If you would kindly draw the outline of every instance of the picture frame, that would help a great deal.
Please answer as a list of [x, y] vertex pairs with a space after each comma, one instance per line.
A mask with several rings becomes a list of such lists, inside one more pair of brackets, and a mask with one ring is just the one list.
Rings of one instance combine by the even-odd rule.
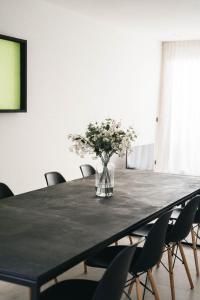
[[0, 34], [0, 113], [17, 112], [27, 112], [27, 40], [21, 39]]

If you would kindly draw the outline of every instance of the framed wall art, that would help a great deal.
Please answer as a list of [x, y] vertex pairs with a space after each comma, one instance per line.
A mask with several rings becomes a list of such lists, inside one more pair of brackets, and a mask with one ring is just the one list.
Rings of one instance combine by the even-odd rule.
[[3, 35], [0, 34], [0, 112], [27, 112], [27, 41], [20, 39]]

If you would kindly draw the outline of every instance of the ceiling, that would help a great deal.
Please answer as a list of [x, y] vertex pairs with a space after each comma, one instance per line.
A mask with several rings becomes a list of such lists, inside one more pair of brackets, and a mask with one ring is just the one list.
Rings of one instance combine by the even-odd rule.
[[153, 35], [159, 39], [193, 39], [200, 38], [200, 0], [44, 0], [70, 10], [96, 19], [116, 26]]

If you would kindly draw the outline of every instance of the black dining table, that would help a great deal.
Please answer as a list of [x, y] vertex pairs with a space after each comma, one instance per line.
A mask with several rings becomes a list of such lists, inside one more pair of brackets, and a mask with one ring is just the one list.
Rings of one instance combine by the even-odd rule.
[[142, 225], [158, 217], [164, 212], [176, 205], [183, 203], [200, 192], [200, 178], [198, 177], [164, 174], [149, 171], [127, 170], [117, 170], [115, 176], [115, 185], [113, 198], [99, 198], [95, 196], [95, 184], [93, 176], [33, 191], [4, 199], [0, 201], [0, 279], [6, 281], [26, 286], [31, 288], [32, 300], [39, 300], [40, 288], [45, 283], [89, 257], [115, 241], [125, 236]]

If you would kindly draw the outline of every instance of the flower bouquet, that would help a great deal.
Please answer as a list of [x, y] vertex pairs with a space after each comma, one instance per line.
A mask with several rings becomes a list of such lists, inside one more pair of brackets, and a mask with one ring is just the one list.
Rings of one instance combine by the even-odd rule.
[[118, 122], [110, 118], [108, 118], [101, 122], [90, 123], [87, 128], [85, 135], [74, 134], [70, 134], [68, 137], [72, 142], [71, 150], [75, 152], [82, 157], [86, 154], [90, 154], [97, 158], [100, 158], [102, 167], [101, 171], [97, 170], [96, 175], [96, 192], [97, 196], [104, 197], [109, 197], [113, 195], [114, 176], [109, 167], [110, 158], [115, 154], [121, 157], [126, 153], [126, 150], [130, 150], [133, 142], [137, 136], [136, 136], [135, 132], [131, 126], [125, 130], [122, 127], [121, 122]]

